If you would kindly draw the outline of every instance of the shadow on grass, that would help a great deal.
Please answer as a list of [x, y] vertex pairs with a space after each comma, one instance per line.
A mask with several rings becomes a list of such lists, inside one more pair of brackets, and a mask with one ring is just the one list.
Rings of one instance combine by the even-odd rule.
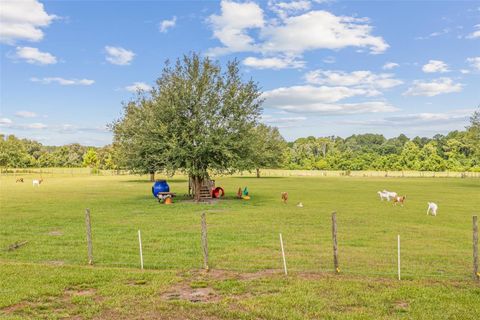
[[273, 176], [263, 177], [258, 178], [253, 176], [235, 176], [231, 178], [237, 179], [235, 178], [242, 179], [253, 179], [257, 180], [268, 179], [284, 179], [289, 177], [287, 177]]
[[[147, 179], [135, 179], [133, 180], [122, 180], [118, 182], [123, 183], [147, 183], [152, 184], [154, 183], [150, 181]], [[156, 179], [159, 180], [166, 180], [167, 182], [176, 183], [184, 183], [189, 181], [186, 179], [178, 179], [172, 178], [174, 179]]]

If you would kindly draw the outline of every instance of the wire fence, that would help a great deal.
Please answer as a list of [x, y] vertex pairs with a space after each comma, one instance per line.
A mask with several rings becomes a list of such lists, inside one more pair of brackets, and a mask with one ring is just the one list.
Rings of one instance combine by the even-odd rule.
[[[399, 250], [397, 234], [372, 231], [368, 234], [358, 234], [340, 217], [338, 227], [338, 269], [334, 265], [333, 235], [329, 219], [317, 231], [303, 233], [294, 229], [282, 230], [281, 226], [265, 226], [261, 229], [250, 230], [244, 226], [227, 226], [218, 222], [215, 215], [207, 213], [208, 228], [208, 268], [241, 272], [263, 272], [268, 270], [278, 272], [288, 269], [288, 274], [303, 273], [334, 273], [383, 278], [400, 278], [399, 269], [401, 270], [401, 279], [439, 279], [472, 280], [472, 275], [478, 279], [478, 245], [475, 259], [475, 248], [472, 256], [472, 233], [475, 240], [475, 231], [465, 227], [455, 244], [444, 239], [452, 237], [432, 237], [409, 231], [399, 232], [401, 240], [401, 251]], [[93, 266], [138, 268], [168, 270], [183, 270], [200, 269], [205, 267], [202, 242], [200, 216], [197, 220], [178, 228], [159, 228], [147, 225], [111, 224], [96, 217], [94, 209], [91, 216]], [[71, 233], [54, 232], [40, 233], [22, 247], [2, 252], [0, 256], [2, 261], [29, 262], [57, 265], [87, 265], [89, 259], [85, 223], [81, 218], [70, 224]], [[3, 243], [14, 242], [15, 236], [3, 238]], [[476, 240], [478, 244], [478, 222]], [[282, 233], [282, 244], [278, 239]], [[399, 264], [399, 251], [402, 260]], [[141, 248], [139, 241], [141, 229]]]

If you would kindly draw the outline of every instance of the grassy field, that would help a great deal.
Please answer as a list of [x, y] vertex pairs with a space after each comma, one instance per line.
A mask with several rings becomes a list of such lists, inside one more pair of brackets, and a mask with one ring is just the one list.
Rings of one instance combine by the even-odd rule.
[[[29, 241], [26, 245], [14, 251], [0, 250], [0, 315], [7, 318], [108, 318], [235, 319], [376, 318], [475, 319], [480, 312], [480, 286], [472, 281], [471, 216], [480, 212], [480, 179], [428, 178], [322, 177], [219, 177], [216, 182], [227, 190], [227, 199], [211, 204], [195, 204], [180, 196], [172, 206], [159, 205], [150, 194], [150, 182], [139, 176], [101, 176], [54, 174], [46, 177], [40, 188], [32, 188], [31, 177], [25, 174], [26, 184], [15, 183], [13, 176], [0, 176], [0, 247], [4, 249], [17, 241]], [[200, 215], [207, 211], [211, 273], [198, 272], [203, 263], [200, 247]], [[95, 267], [86, 267], [84, 208], [91, 208]], [[331, 235], [331, 211], [337, 211], [340, 264], [341, 274], [333, 275]], [[405, 207], [395, 207], [379, 200], [376, 191], [386, 188], [408, 196]], [[396, 280], [396, 239], [398, 233], [402, 240], [402, 281]], [[169, 180], [171, 190], [181, 195], [187, 191], [187, 182], [184, 176]], [[278, 235], [282, 232], [290, 276], [283, 276]], [[139, 271], [137, 229], [142, 230], [143, 250], [146, 271]], [[236, 190], [247, 185], [253, 198], [245, 201], [233, 199]], [[427, 200], [439, 203], [438, 217], [426, 216]], [[289, 191], [290, 201], [286, 206], [280, 200], [281, 191]], [[297, 202], [303, 202], [304, 208], [296, 207]]]

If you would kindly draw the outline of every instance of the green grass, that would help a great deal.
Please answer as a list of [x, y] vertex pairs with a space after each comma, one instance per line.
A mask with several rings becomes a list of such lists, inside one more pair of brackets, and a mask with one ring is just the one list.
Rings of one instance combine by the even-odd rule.
[[[133, 318], [141, 316], [178, 319], [203, 318], [222, 319], [387, 318], [474, 319], [480, 311], [480, 287], [471, 280], [472, 260], [471, 216], [480, 212], [480, 180], [444, 178], [276, 177], [258, 179], [251, 177], [226, 177], [215, 180], [227, 190], [227, 198], [215, 204], [197, 204], [182, 200], [181, 195], [171, 207], [158, 204], [150, 194], [151, 183], [139, 176], [99, 176], [56, 174], [46, 177], [40, 188], [33, 188], [28, 174], [24, 184], [16, 183], [13, 176], [1, 176], [0, 181], [0, 248], [4, 249], [16, 241], [29, 241], [26, 245], [14, 251], [0, 250], [0, 305], [5, 317], [38, 318], [77, 316], [81, 318]], [[200, 246], [200, 212], [207, 212], [209, 239], [210, 267], [214, 270], [228, 270], [235, 273], [217, 276], [191, 273], [203, 267]], [[207, 303], [193, 303], [181, 299], [170, 301], [160, 295], [183, 282], [188, 290], [212, 290], [217, 298]], [[86, 267], [84, 208], [91, 208], [95, 267]], [[333, 275], [331, 233], [331, 211], [337, 211], [340, 267], [341, 275]], [[395, 207], [379, 200], [376, 191], [386, 188], [408, 196], [405, 207]], [[396, 234], [402, 237], [402, 282], [396, 281]], [[282, 265], [278, 235], [282, 232], [290, 275], [286, 279], [281, 273]], [[188, 189], [184, 176], [169, 180], [172, 191], [182, 195]], [[139, 271], [137, 229], [142, 231], [143, 251], [146, 271]], [[248, 185], [252, 199], [245, 201], [233, 199], [237, 189]], [[438, 217], [426, 216], [427, 200], [439, 204]], [[280, 200], [281, 191], [288, 191], [290, 199], [286, 206]], [[257, 272], [262, 277], [242, 277]], [[301, 200], [303, 208], [295, 206]]]

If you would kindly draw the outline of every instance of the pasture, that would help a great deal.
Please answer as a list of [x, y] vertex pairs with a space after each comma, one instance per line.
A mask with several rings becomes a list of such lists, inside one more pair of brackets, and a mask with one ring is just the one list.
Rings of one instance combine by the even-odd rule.
[[[195, 204], [181, 196], [187, 192], [187, 178], [179, 176], [168, 180], [172, 191], [180, 195], [171, 206], [158, 204], [150, 194], [151, 183], [139, 176], [100, 176], [55, 174], [45, 177], [40, 187], [32, 187], [31, 179], [39, 175], [24, 175], [25, 183], [16, 183], [13, 176], [1, 176], [0, 209], [0, 263], [1, 269], [0, 314], [8, 318], [141, 318], [230, 319], [381, 318], [474, 319], [480, 312], [480, 287], [472, 279], [472, 215], [480, 213], [480, 180], [470, 178], [299, 177], [268, 177], [258, 179], [250, 176], [218, 177], [215, 184], [225, 188], [228, 197], [212, 204]], [[200, 242], [200, 215], [207, 212], [209, 250], [211, 273], [200, 272], [203, 263]], [[87, 267], [84, 208], [91, 208], [92, 222], [94, 267]], [[340, 274], [334, 275], [332, 258], [331, 211], [337, 211]], [[384, 188], [407, 196], [404, 208], [381, 200], [376, 193]], [[402, 281], [396, 280], [397, 234], [402, 237]], [[283, 276], [278, 233], [283, 234], [289, 276]], [[141, 229], [145, 270], [140, 272], [137, 232]], [[253, 199], [245, 201], [234, 199], [237, 189], [247, 186]], [[436, 202], [439, 208], [437, 217], [426, 216], [428, 201]], [[12, 251], [3, 250], [14, 242], [28, 241], [27, 245]], [[285, 206], [279, 198], [282, 191], [289, 192], [289, 202]], [[183, 298], [189, 290], [198, 295], [198, 301]], [[296, 207], [297, 202], [303, 202], [304, 208]]]

